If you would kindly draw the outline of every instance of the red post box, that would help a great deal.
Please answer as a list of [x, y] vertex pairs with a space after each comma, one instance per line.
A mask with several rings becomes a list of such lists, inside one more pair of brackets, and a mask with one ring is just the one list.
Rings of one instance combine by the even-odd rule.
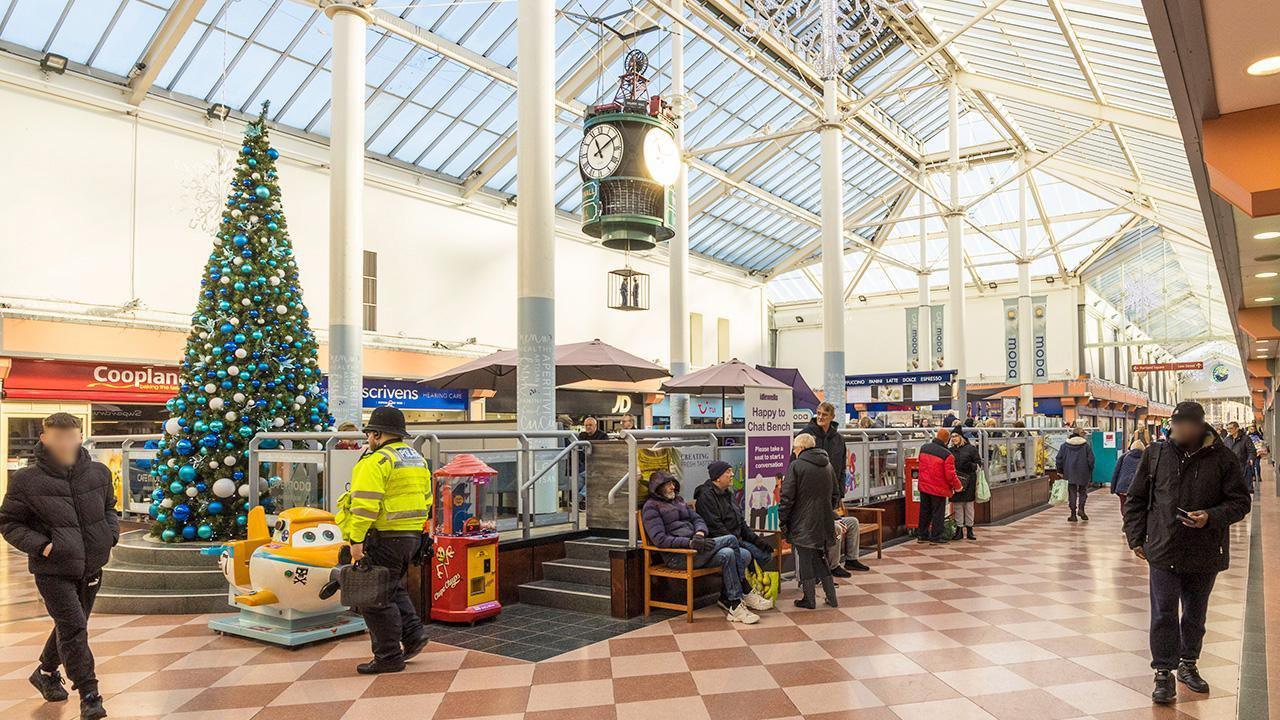
[[904, 498], [905, 525], [909, 530], [918, 528], [920, 498], [919, 485], [919, 460], [917, 456], [905, 459]]

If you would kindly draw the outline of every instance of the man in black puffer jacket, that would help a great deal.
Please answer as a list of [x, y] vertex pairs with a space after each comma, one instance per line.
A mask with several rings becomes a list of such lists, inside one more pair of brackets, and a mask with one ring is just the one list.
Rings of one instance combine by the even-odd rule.
[[40, 664], [29, 679], [47, 701], [62, 701], [68, 698], [57, 669], [62, 664], [81, 698], [81, 718], [105, 718], [87, 635], [87, 620], [100, 583], [101, 572], [120, 533], [111, 473], [105, 465], [92, 461], [83, 446], [79, 420], [67, 413], [56, 413], [43, 420], [41, 437], [35, 451], [35, 463], [12, 474], [0, 511], [0, 533], [13, 546], [28, 555], [29, 569], [55, 627], [40, 656]]
[[1208, 692], [1209, 686], [1199, 674], [1196, 665], [1203, 641], [1208, 603], [1217, 574], [1229, 567], [1229, 526], [1243, 519], [1250, 509], [1250, 496], [1239, 461], [1204, 420], [1204, 409], [1197, 403], [1185, 400], [1174, 409], [1170, 442], [1158, 443], [1147, 449], [1128, 490], [1124, 508], [1124, 529], [1130, 548], [1149, 564], [1151, 609], [1150, 643], [1155, 673], [1154, 703], [1172, 703], [1177, 694], [1172, 672], [1194, 692]]
[[738, 539], [740, 547], [748, 551], [752, 557], [762, 568], [768, 566], [773, 557], [772, 548], [746, 523], [740, 503], [735, 503], [731, 488], [733, 477], [732, 466], [726, 462], [718, 460], [708, 464], [709, 479], [694, 490], [694, 509], [707, 526], [709, 537], [732, 536]]

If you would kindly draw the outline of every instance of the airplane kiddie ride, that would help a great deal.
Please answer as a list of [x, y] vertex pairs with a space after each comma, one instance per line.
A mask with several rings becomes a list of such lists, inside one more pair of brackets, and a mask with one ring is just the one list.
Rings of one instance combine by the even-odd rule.
[[258, 505], [248, 513], [247, 538], [207, 550], [220, 555], [219, 565], [230, 586], [228, 600], [240, 613], [210, 620], [208, 626], [218, 632], [247, 637], [290, 647], [364, 631], [366, 627], [363, 619], [340, 604], [338, 594], [325, 600], [319, 597], [320, 589], [329, 581], [330, 571], [339, 563], [339, 552], [346, 545], [331, 513], [310, 507], [289, 508], [280, 513], [273, 532], [269, 532], [264, 509]]
[[435, 518], [433, 531], [434, 549], [430, 567], [432, 592], [430, 618], [438, 621], [471, 623], [497, 614], [502, 610], [497, 595], [497, 576], [498, 534], [496, 528], [496, 506], [485, 504], [487, 486], [498, 472], [470, 454], [460, 454], [435, 473]]

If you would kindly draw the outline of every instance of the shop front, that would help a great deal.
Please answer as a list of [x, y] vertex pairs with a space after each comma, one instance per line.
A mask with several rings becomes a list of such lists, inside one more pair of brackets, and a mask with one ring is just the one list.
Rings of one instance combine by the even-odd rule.
[[[387, 406], [401, 409], [409, 426], [446, 422], [467, 421], [470, 402], [469, 391], [462, 389], [441, 389], [428, 387], [416, 381], [402, 378], [385, 378], [365, 377], [363, 381], [362, 394], [363, 420], [367, 421], [374, 408]], [[328, 386], [328, 376], [321, 380], [321, 387], [327, 392]]]
[[[638, 429], [646, 427], [653, 421], [645, 402], [647, 394], [604, 389], [598, 390], [558, 388], [556, 392], [556, 403], [555, 408], [557, 416], [568, 416], [576, 427], [587, 417], [595, 417], [599, 422], [600, 429], [606, 432], [615, 432], [621, 429], [621, 422], [624, 415], [631, 415]], [[500, 392], [485, 401], [485, 420], [515, 420], [516, 406], [514, 393]]]
[[87, 437], [111, 435], [159, 433], [164, 419], [164, 403], [178, 391], [178, 369], [174, 366], [16, 358], [0, 358], [0, 456], [5, 460], [0, 472], [0, 492], [7, 486], [7, 474], [28, 464], [40, 433], [42, 418], [56, 412], [66, 412], [80, 418]]
[[904, 427], [938, 424], [949, 409], [955, 370], [938, 370], [936, 371], [857, 375], [849, 375], [845, 377], [846, 411], [851, 419], [871, 418], [877, 426], [892, 427]]
[[[744, 418], [744, 402], [742, 398], [722, 398], [718, 396], [694, 396], [689, 398], [689, 415], [692, 427], [714, 427], [718, 419], [724, 419], [727, 426], [742, 422]], [[670, 395], [667, 395], [659, 402], [653, 406], [653, 415], [655, 426], [670, 426]]]

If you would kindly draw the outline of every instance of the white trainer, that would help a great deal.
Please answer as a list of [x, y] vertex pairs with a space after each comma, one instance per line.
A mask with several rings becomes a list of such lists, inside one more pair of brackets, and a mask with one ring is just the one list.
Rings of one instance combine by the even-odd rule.
[[774, 603], [761, 595], [757, 592], [753, 591], [743, 596], [742, 601], [750, 610], [759, 612], [774, 609]]
[[738, 622], [749, 625], [757, 623], [760, 618], [750, 610], [744, 602], [741, 602], [727, 613], [726, 619], [731, 622]]

